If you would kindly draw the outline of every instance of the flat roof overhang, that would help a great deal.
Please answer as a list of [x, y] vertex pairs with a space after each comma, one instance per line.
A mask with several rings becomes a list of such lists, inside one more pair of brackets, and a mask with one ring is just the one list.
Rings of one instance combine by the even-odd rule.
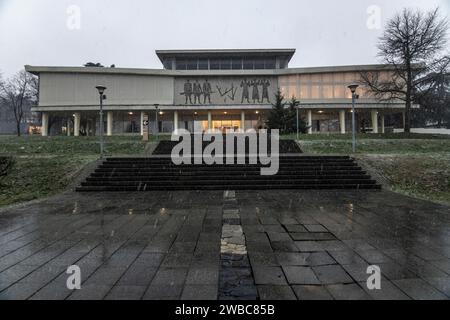
[[162, 63], [165, 59], [172, 58], [213, 58], [254, 57], [281, 57], [286, 58], [289, 62], [297, 50], [293, 48], [276, 48], [274, 49], [196, 49], [166, 50], [155, 50], [156, 54]]
[[26, 65], [25, 70], [33, 74], [37, 75], [41, 73], [66, 73], [89, 74], [102, 74], [107, 75], [111, 74], [128, 75], [166, 76], [177, 77], [202, 77], [207, 76], [211, 77], [216, 76], [278, 76], [298, 74], [330, 73], [335, 72], [357, 72], [372, 71], [395, 70], [394, 66], [383, 64], [374, 64], [372, 65], [359, 65], [337, 66], [314, 67], [296, 68], [260, 70], [185, 70], [146, 69], [128, 68], [116, 68], [76, 67], [54, 66], [34, 66]]
[[[158, 110], [228, 110], [267, 110], [272, 109], [272, 104], [267, 104], [249, 105], [235, 104], [223, 105], [225, 104], [211, 105], [185, 105], [163, 104], [158, 104]], [[31, 109], [32, 112], [42, 112], [46, 111], [50, 112], [69, 111], [99, 111], [99, 105], [42, 105]], [[333, 110], [350, 109], [352, 106], [350, 101], [346, 102], [332, 103], [300, 103], [300, 110], [315, 109], [324, 109]], [[109, 111], [149, 111], [155, 110], [154, 104], [137, 104], [115, 105], [104, 105], [104, 110]], [[355, 104], [356, 109], [404, 109], [406, 104], [398, 102], [396, 103], [364, 102]], [[413, 105], [413, 108], [418, 108], [418, 105]]]
[[[273, 107], [269, 104], [253, 105], [178, 105], [169, 105], [159, 104], [157, 109], [162, 111], [167, 110], [181, 110], [179, 111], [188, 110], [198, 111], [205, 110], [259, 110], [270, 109]], [[40, 106], [31, 108], [31, 112], [50, 112], [73, 111], [99, 111], [99, 105], [82, 105], [84, 106], [76, 105], [59, 105], [57, 106]], [[138, 104], [136, 105], [103, 105], [103, 111], [155, 111], [155, 107], [154, 104]]]

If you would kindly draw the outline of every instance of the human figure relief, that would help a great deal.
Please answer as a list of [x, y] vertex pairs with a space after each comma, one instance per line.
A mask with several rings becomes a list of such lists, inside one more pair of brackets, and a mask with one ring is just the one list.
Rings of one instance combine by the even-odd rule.
[[193, 85], [194, 103], [195, 104], [201, 104], [200, 98], [202, 94], [202, 89], [200, 84], [197, 79]]
[[260, 81], [256, 79], [255, 79], [251, 82], [252, 88], [252, 97], [253, 103], [258, 103], [260, 102], [259, 97], [259, 90], [258, 85], [260, 85]]
[[245, 80], [241, 81], [240, 87], [242, 88], [242, 94], [241, 103], [243, 103], [245, 98], [247, 101], [247, 103], [250, 103], [249, 98], [249, 90], [250, 82], [247, 81], [247, 79], [243, 79]]
[[211, 99], [210, 99], [212, 91], [212, 89], [211, 85], [208, 81], [207, 78], [203, 84], [203, 95], [204, 95], [203, 99], [203, 103], [206, 104], [206, 99], [208, 99], [208, 103], [211, 104]]
[[185, 92], [181, 93], [185, 95], [185, 104], [187, 104], [189, 98], [189, 103], [192, 104], [192, 96], [193, 90], [192, 83], [190, 83], [190, 80], [186, 80], [188, 81], [184, 84], [184, 91]]
[[268, 88], [270, 85], [270, 81], [267, 79], [263, 80], [262, 81], [262, 94], [261, 103], [263, 103], [265, 98], [270, 104], [270, 102]]

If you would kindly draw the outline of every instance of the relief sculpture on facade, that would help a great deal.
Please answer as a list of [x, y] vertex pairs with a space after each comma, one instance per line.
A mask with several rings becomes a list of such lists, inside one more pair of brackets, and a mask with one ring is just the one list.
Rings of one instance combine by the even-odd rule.
[[[271, 85], [271, 80], [264, 78], [259, 79], [257, 78], [249, 79], [246, 78], [240, 79], [212, 81], [212, 84], [207, 78], [201, 82], [197, 79], [185, 79], [183, 85], [182, 84], [183, 91], [178, 93], [185, 97], [184, 104], [188, 105], [217, 104], [226, 103], [255, 104], [270, 103], [270, 95], [269, 88]], [[178, 102], [181, 104], [184, 102], [180, 101]], [[213, 86], [216, 91], [213, 91]], [[239, 97], [241, 98], [239, 102]]]

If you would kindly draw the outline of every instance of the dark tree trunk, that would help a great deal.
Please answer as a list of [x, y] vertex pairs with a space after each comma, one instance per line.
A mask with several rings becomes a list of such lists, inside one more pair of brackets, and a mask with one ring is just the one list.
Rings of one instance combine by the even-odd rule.
[[408, 96], [406, 99], [405, 112], [405, 119], [404, 132], [406, 133], [410, 133], [411, 125], [410, 108], [411, 110], [411, 100]]
[[412, 91], [412, 69], [411, 64], [409, 60], [407, 60], [406, 66], [406, 70], [407, 74], [406, 81], [405, 113], [405, 121], [404, 132], [406, 133], [410, 133], [411, 129], [411, 111], [412, 97], [411, 99]]
[[21, 130], [20, 121], [16, 123], [17, 131], [17, 136], [20, 137], [21, 135]]

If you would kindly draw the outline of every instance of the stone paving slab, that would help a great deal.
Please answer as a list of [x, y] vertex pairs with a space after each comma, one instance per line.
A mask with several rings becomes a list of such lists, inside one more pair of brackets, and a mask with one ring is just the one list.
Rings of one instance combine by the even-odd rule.
[[[450, 299], [450, 207], [399, 195], [391, 192], [319, 191], [230, 191], [226, 193], [217, 191], [209, 192], [186, 191], [168, 192], [79, 194], [69, 192], [27, 205], [0, 209], [0, 299], [164, 299], [215, 300], [231, 282], [241, 279], [243, 283], [226, 293], [235, 298], [257, 297], [262, 300], [361, 299], [401, 300], [416, 299]], [[69, 290], [66, 286], [68, 266], [74, 264], [81, 268], [81, 290]], [[369, 290], [366, 285], [368, 266], [374, 264], [381, 268], [381, 290]], [[224, 234], [232, 251], [242, 248], [241, 259], [224, 256], [222, 238]]]

